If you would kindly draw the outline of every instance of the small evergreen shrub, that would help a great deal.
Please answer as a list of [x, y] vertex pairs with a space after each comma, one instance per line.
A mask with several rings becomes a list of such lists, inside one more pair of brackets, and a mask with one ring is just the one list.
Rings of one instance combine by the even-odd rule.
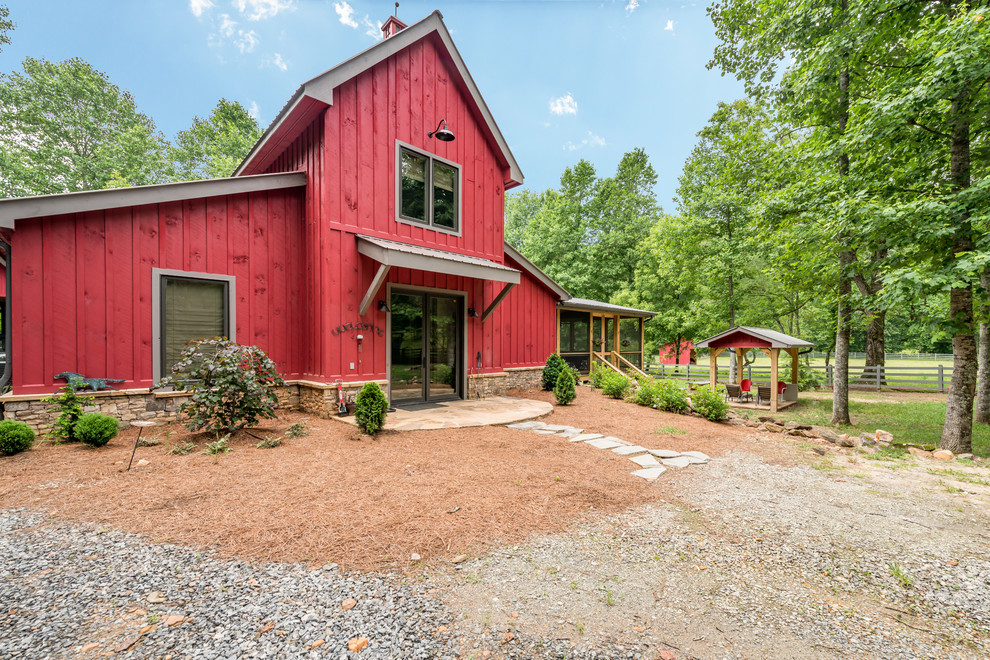
[[683, 413], [687, 411], [689, 407], [688, 395], [686, 390], [673, 380], [657, 381], [657, 396], [655, 404], [658, 409], [668, 412], [677, 413]]
[[356, 397], [355, 408], [355, 417], [358, 425], [365, 433], [373, 435], [383, 428], [389, 404], [384, 393], [376, 383], [366, 383]]
[[703, 417], [711, 421], [723, 421], [727, 416], [727, 412], [729, 407], [724, 397], [724, 388], [720, 386], [714, 389], [709, 385], [705, 385], [698, 388], [695, 395], [692, 398], [692, 403], [695, 410]]
[[83, 405], [89, 404], [95, 401], [95, 397], [88, 397], [78, 396], [69, 384], [60, 388], [59, 393], [42, 399], [43, 402], [53, 404], [48, 408], [48, 412], [58, 412], [59, 416], [48, 430], [45, 435], [56, 442], [72, 442], [77, 440], [74, 434], [74, 426], [83, 414]]
[[76, 439], [93, 447], [102, 447], [117, 435], [119, 426], [117, 419], [111, 416], [98, 413], [83, 414], [74, 425], [73, 433]]
[[560, 373], [569, 367], [559, 354], [553, 353], [547, 359], [542, 375], [542, 386], [545, 391], [552, 391], [555, 387]]
[[620, 399], [625, 398], [629, 392], [632, 383], [630, 379], [624, 375], [614, 371], [609, 370], [603, 378], [602, 383], [602, 388], [603, 394], [613, 398]]
[[0, 422], [0, 455], [9, 456], [30, 449], [36, 437], [34, 430], [27, 424], [23, 422], [12, 420], [4, 420]]
[[231, 432], [256, 424], [261, 418], [276, 418], [275, 409], [278, 403], [275, 388], [284, 384], [273, 361], [258, 346], [242, 346], [223, 337], [191, 342], [182, 353], [179, 360], [172, 368], [172, 374], [162, 379], [155, 387], [172, 386], [179, 390], [192, 392], [192, 396], [180, 409], [189, 417], [186, 427], [193, 431], [204, 430], [210, 433]]
[[559, 405], [566, 405], [573, 401], [576, 397], [576, 393], [575, 380], [571, 369], [563, 369], [559, 375], [554, 390], [554, 395]]

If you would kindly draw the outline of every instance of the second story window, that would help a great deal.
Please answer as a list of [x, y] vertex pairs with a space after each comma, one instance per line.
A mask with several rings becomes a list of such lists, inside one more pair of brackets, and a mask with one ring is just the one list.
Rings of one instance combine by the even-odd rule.
[[434, 156], [416, 151], [404, 146], [399, 146], [398, 217], [400, 221], [413, 222], [430, 226], [436, 230], [459, 232], [460, 184], [460, 167]]

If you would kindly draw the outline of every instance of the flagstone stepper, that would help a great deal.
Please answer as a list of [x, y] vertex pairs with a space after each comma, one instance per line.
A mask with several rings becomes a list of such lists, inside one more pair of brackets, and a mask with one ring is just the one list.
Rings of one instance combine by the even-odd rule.
[[588, 444], [599, 449], [612, 449], [621, 446], [621, 443], [620, 443], [608, 438], [600, 438], [588, 441], [586, 444]]

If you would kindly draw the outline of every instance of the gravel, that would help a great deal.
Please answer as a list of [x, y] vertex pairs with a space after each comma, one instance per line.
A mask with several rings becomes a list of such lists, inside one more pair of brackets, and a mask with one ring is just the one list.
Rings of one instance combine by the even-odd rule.
[[[452, 613], [423, 584], [415, 587], [400, 585], [394, 577], [343, 573], [332, 564], [315, 570], [295, 564], [254, 565], [171, 545], [153, 544], [136, 536], [90, 526], [51, 522], [43, 516], [7, 510], [0, 517], [0, 658], [34, 658], [94, 657], [118, 648], [126, 640], [138, 638], [126, 658], [192, 658], [196, 660], [238, 658], [454, 658], [460, 652], [446, 627], [452, 623]], [[366, 636], [369, 646], [358, 654], [348, 652], [349, 640]], [[148, 595], [156, 590], [165, 596], [163, 604], [148, 603]], [[164, 624], [168, 616], [192, 618], [172, 627]], [[340, 607], [346, 598], [355, 598], [358, 604], [347, 612]], [[155, 627], [141, 636], [140, 631], [149, 624]]]

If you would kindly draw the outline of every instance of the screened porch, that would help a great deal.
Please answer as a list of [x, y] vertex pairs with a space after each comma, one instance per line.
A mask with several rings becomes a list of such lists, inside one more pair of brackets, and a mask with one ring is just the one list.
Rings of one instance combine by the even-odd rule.
[[586, 299], [573, 298], [558, 304], [558, 352], [569, 365], [586, 375], [595, 361], [603, 362], [618, 370], [629, 371], [644, 375], [644, 321], [653, 317], [656, 313]]

